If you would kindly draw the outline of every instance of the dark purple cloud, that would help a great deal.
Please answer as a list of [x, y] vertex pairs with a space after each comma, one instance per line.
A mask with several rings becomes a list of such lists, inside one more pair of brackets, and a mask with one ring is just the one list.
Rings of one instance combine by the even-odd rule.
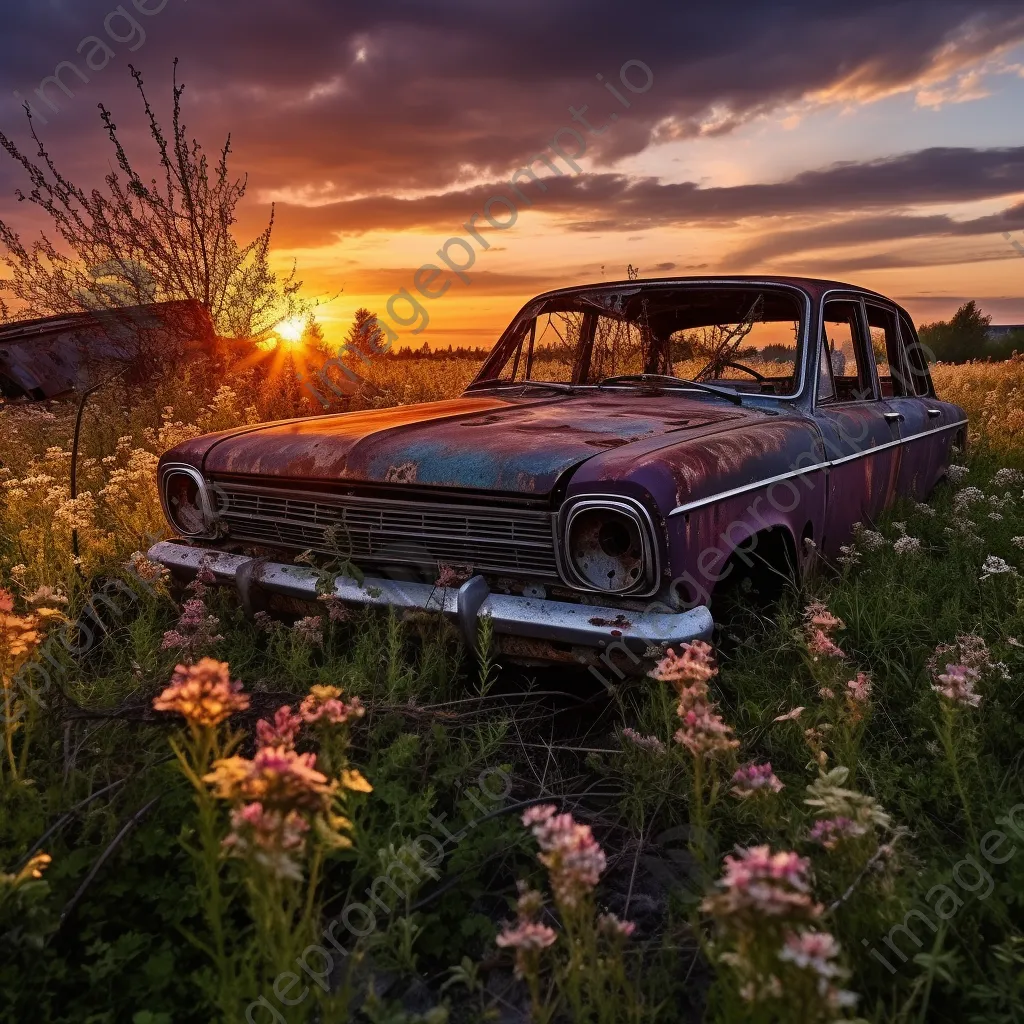
[[[108, 43], [116, 56], [85, 85], [64, 73], [75, 95], [70, 101], [49, 90], [62, 108], [45, 129], [55, 148], [84, 173], [99, 174], [109, 157], [95, 121], [95, 103], [105, 100], [126, 132], [144, 138], [125, 67], [130, 60], [143, 69], [155, 97], [165, 101], [171, 56], [180, 56], [189, 122], [212, 150], [231, 129], [239, 161], [259, 187], [310, 185], [346, 198], [354, 193], [382, 195], [412, 188], [444, 193], [469, 180], [501, 178], [539, 149], [569, 117], [568, 106], [588, 104], [595, 123], [620, 107], [594, 77], [599, 72], [614, 82], [624, 61], [637, 58], [651, 67], [655, 83], [608, 132], [592, 140], [592, 156], [606, 160], [643, 149], [653, 138], [692, 135], [714, 109], [722, 132], [765, 109], [815, 90], [846, 88], [870, 92], [907, 85], [941, 61], [945, 67], [981, 57], [1024, 35], [1024, 15], [1019, 5], [975, 0], [868, 0], [857, 5], [829, 0], [696, 4], [642, 2], [624, 5], [606, 0], [520, 0], [512, 5], [454, 0], [426, 5], [408, 0], [340, 4], [325, 0], [169, 0], [156, 14], [136, 16], [146, 42]], [[103, 36], [113, 0], [82, 0], [60, 6], [13, 0], [5, 6], [5, 30], [0, 41], [0, 129], [20, 132], [12, 89], [28, 94], [63, 60], [84, 61], [75, 49], [86, 35]], [[0, 171], [0, 191], [16, 178], [7, 164]], [[115, 32], [128, 36], [127, 22], [114, 20]], [[164, 0], [137, 0], [151, 11]]]

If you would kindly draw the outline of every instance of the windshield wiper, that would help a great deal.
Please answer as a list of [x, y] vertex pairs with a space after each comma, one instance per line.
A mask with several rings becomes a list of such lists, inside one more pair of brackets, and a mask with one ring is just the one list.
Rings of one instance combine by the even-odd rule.
[[472, 383], [467, 387], [467, 391], [488, 388], [527, 387], [545, 387], [562, 392], [572, 392], [576, 390], [574, 385], [561, 382], [530, 380], [521, 380], [517, 381], [507, 380], [485, 380]]
[[742, 407], [742, 399], [739, 393], [730, 389], [709, 385], [698, 381], [660, 374], [625, 374], [606, 378], [599, 382], [598, 387], [632, 383], [693, 388], [725, 398], [734, 404]]

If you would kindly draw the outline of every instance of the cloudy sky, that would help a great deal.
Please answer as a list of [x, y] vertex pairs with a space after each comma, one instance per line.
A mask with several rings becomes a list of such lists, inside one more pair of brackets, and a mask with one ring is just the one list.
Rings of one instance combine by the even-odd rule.
[[[97, 116], [101, 100], [140, 155], [148, 146], [127, 64], [140, 68], [159, 114], [169, 107], [171, 60], [178, 56], [188, 127], [213, 153], [230, 131], [236, 170], [249, 172], [250, 191], [240, 229], [253, 234], [276, 203], [275, 258], [283, 268], [296, 259], [309, 294], [335, 298], [318, 312], [330, 335], [340, 333], [359, 304], [384, 312], [390, 295], [413, 284], [418, 266], [441, 263], [448, 289], [428, 301], [429, 325], [415, 336], [405, 328], [401, 344], [489, 344], [522, 301], [546, 287], [625, 277], [628, 263], [647, 276], [740, 272], [803, 274], [858, 282], [902, 300], [919, 322], [946, 316], [965, 298], [977, 298], [997, 322], [1024, 322], [1024, 232], [1024, 4], [978, 0], [728, 2], [701, 4], [551, 0], [340, 3], [336, 0], [124, 0], [6, 0], [0, 19], [0, 130], [24, 145], [26, 133], [18, 94], [48, 120], [39, 130], [56, 158], [81, 183], [99, 183], [113, 158]], [[4, 217], [29, 228], [12, 194], [24, 173], [6, 157], [0, 164], [0, 206]], [[62, 61], [69, 97], [50, 84], [45, 105], [34, 92]], [[474, 263], [461, 277], [448, 272], [436, 252], [457, 236], [467, 240], [445, 250], [453, 263]], [[531, 165], [539, 181], [520, 176], [518, 196], [508, 185], [511, 175]]]

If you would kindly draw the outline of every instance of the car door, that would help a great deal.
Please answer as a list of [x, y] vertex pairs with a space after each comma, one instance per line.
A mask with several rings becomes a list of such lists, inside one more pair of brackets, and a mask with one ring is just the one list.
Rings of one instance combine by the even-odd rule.
[[915, 465], [920, 465], [919, 473], [923, 481], [918, 495], [922, 501], [927, 498], [950, 462], [951, 445], [962, 441], [966, 423], [962, 409], [937, 398], [929, 372], [926, 349], [920, 341], [910, 319], [903, 310], [898, 310], [898, 320], [901, 344], [907, 368], [905, 401], [908, 406], [916, 406], [917, 412], [915, 423], [919, 424], [920, 433], [912, 433], [910, 416], [901, 426], [901, 431], [908, 441], [904, 458], [912, 451], [920, 448], [921, 454], [915, 454]]
[[942, 414], [916, 392], [916, 377], [912, 370], [899, 326], [899, 315], [894, 306], [867, 298], [865, 305], [868, 326], [881, 396], [889, 408], [898, 414], [897, 430], [901, 443], [895, 450], [898, 495], [922, 500], [930, 491], [936, 465], [934, 444], [928, 433], [932, 419]]
[[899, 413], [880, 395], [864, 305], [859, 296], [834, 294], [827, 296], [821, 307], [819, 365], [816, 393], [815, 418], [821, 431], [829, 466], [827, 500], [823, 544], [826, 554], [832, 554], [848, 539], [856, 521], [871, 525], [896, 496], [899, 464]]

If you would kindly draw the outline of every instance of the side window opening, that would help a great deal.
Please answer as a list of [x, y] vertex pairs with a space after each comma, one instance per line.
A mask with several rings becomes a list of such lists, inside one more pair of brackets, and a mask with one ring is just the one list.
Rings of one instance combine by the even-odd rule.
[[906, 315], [901, 313], [898, 317], [909, 377], [907, 393], [925, 397], [934, 396], [934, 389], [928, 368], [927, 351], [925, 347], [920, 341], [913, 326]]
[[877, 370], [881, 396], [885, 398], [911, 396], [915, 394], [914, 382], [910, 373], [894, 310], [868, 303], [866, 307], [871, 344]]
[[819, 383], [819, 401], [846, 402], [861, 401], [873, 398], [874, 394], [870, 368], [864, 349], [860, 324], [860, 303], [850, 300], [833, 300], [826, 303], [823, 312], [823, 358], [827, 357], [832, 380], [831, 397], [824, 397]]

